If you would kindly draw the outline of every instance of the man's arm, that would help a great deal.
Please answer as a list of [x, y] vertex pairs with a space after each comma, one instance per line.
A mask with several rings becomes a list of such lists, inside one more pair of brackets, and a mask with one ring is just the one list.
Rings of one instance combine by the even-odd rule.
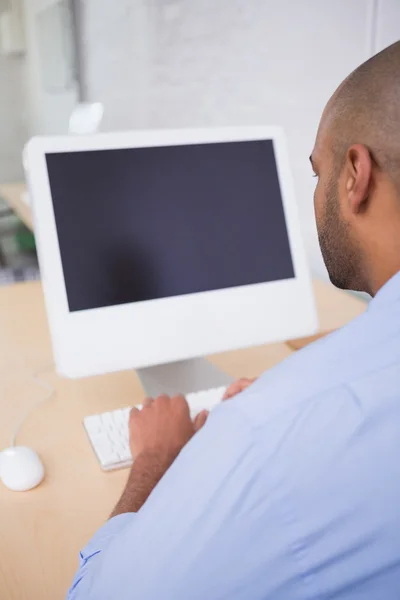
[[[141, 411], [133, 407], [130, 417], [130, 439], [131, 451], [134, 461], [125, 489], [110, 518], [129, 512], [137, 512], [143, 505], [152, 491], [171, 465], [181, 450], [191, 438], [204, 424], [208, 415], [208, 411], [202, 411], [192, 423], [190, 417], [188, 405], [183, 396], [179, 395], [172, 398], [166, 395], [162, 395], [155, 400], [147, 397]], [[244, 391], [253, 383], [255, 379], [242, 378], [227, 389], [223, 400], [229, 399]]]
[[110, 518], [125, 513], [139, 511], [152, 491], [171, 465], [181, 450], [193, 436], [204, 424], [208, 415], [207, 411], [200, 412], [192, 423], [190, 416], [188, 404], [183, 396], [179, 395], [172, 398], [163, 394], [155, 400], [150, 398], [146, 399], [141, 411], [135, 408], [131, 411], [129, 427], [130, 431], [130, 442], [131, 450], [134, 461], [125, 489]]
[[173, 457], [162, 457], [157, 453], [144, 453], [137, 457], [131, 469], [126, 486], [121, 497], [113, 511], [109, 518], [125, 513], [132, 512], [138, 512], [154, 488], [165, 473], [173, 461]]
[[[92, 598], [101, 598], [93, 588], [98, 585], [103, 585], [98, 581], [99, 573], [102, 572], [102, 582], [113, 591], [118, 582], [112, 580], [108, 581], [102, 557], [112, 543], [124, 544], [124, 533], [145, 525], [135, 513], [141, 509], [154, 489], [167, 472], [184, 446], [205, 423], [209, 414], [205, 410], [197, 416], [194, 422], [191, 421], [188, 405], [182, 395], [172, 398], [161, 396], [155, 400], [147, 399], [142, 410], [132, 409], [130, 419], [130, 442], [132, 454], [135, 459], [124, 491], [112, 514], [112, 518], [99, 530], [80, 554], [80, 566], [68, 595], [69, 600], [88, 600]], [[106, 564], [111, 571], [117, 568], [118, 558], [124, 555], [125, 550], [115, 551], [109, 557]], [[208, 470], [202, 474], [203, 480], [198, 493], [204, 493], [206, 482], [209, 484], [210, 475]], [[232, 432], [232, 451], [237, 451], [238, 436]], [[173, 487], [179, 500], [178, 482], [174, 482]], [[195, 474], [192, 468], [186, 473], [193, 478]], [[106, 588], [103, 596], [108, 598]], [[189, 482], [183, 479], [182, 486]], [[200, 475], [196, 468], [196, 477]], [[205, 448], [211, 447], [209, 442]], [[116, 563], [112, 562], [114, 556]]]

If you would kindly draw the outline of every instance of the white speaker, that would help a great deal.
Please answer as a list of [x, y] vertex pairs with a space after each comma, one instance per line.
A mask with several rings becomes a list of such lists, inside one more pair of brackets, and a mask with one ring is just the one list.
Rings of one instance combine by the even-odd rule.
[[102, 103], [79, 103], [72, 112], [69, 122], [69, 133], [77, 135], [85, 135], [98, 133], [104, 112], [104, 107]]

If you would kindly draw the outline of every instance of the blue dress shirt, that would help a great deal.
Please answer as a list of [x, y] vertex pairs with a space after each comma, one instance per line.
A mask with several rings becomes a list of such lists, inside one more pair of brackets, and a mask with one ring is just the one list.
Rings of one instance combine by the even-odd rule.
[[101, 528], [81, 554], [81, 565], [68, 596], [69, 600], [400, 600], [400, 272], [382, 288], [363, 315], [335, 333], [297, 353], [263, 375], [249, 390], [215, 409], [204, 428], [188, 443], [138, 514], [124, 514], [113, 519]]

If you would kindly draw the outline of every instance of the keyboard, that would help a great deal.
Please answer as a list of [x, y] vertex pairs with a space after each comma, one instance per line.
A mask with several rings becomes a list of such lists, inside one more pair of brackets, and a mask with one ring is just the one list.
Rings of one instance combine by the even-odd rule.
[[[85, 417], [83, 423], [93, 449], [102, 469], [106, 471], [123, 468], [131, 466], [133, 462], [129, 445], [129, 431], [128, 426], [131, 407], [121, 409]], [[190, 409], [190, 413], [192, 420], [200, 412], [205, 409], [211, 411], [216, 405], [220, 403], [227, 387], [220, 387], [189, 394], [186, 397]], [[141, 410], [141, 405], [137, 406]]]

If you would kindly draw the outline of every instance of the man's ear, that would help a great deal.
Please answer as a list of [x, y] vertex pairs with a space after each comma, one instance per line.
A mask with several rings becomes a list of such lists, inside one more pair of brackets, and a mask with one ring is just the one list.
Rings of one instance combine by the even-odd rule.
[[367, 209], [371, 185], [372, 167], [372, 159], [369, 151], [367, 147], [361, 144], [354, 144], [347, 150], [346, 161], [344, 172], [345, 176], [345, 188], [347, 197], [348, 207], [353, 214], [361, 213]]

